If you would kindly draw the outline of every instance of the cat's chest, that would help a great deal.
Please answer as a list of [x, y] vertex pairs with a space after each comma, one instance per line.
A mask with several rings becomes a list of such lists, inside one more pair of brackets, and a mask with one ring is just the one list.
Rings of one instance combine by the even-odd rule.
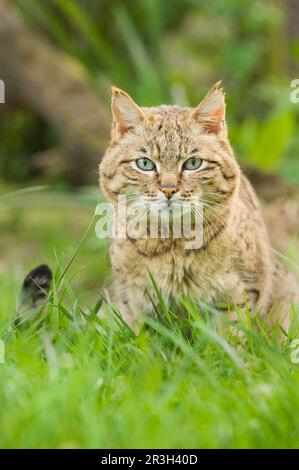
[[224, 292], [231, 290], [229, 285], [233, 286], [237, 284], [237, 280], [232, 272], [228, 274], [229, 268], [228, 264], [219, 262], [219, 260], [209, 258], [206, 253], [198, 254], [188, 254], [177, 252], [173, 252], [165, 255], [159, 260], [154, 258], [150, 264], [150, 270], [153, 274], [158, 285], [163, 295], [167, 298], [173, 297], [182, 294], [211, 302], [222, 300]]

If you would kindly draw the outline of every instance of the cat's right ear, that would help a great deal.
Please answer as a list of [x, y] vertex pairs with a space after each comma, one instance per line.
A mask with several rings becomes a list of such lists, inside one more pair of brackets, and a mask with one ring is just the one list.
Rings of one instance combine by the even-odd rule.
[[144, 114], [142, 110], [125, 91], [113, 86], [112, 89], [112, 100], [113, 128], [113, 137], [119, 137], [123, 135], [128, 131], [135, 128], [143, 122], [144, 118]]
[[221, 86], [222, 82], [218, 81], [211, 89], [208, 93], [195, 109], [193, 113], [193, 117], [202, 124], [206, 132], [216, 134], [220, 134], [226, 132], [225, 117], [225, 95], [223, 90]]

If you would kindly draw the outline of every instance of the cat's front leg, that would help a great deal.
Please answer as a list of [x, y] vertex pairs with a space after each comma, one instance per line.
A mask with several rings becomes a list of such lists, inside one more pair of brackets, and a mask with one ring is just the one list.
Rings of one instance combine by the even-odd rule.
[[125, 322], [134, 333], [138, 334], [144, 323], [145, 317], [151, 314], [152, 310], [152, 305], [146, 289], [144, 285], [140, 285], [129, 279], [128, 280], [119, 282], [115, 280], [111, 294], [111, 305], [118, 310]]
[[220, 329], [224, 329], [226, 331], [233, 337], [237, 338], [243, 344], [245, 340], [246, 332], [250, 327], [250, 319], [256, 315], [263, 317], [266, 312], [267, 300], [267, 296], [262, 287], [257, 282], [254, 286], [246, 284], [241, 278], [236, 282], [234, 283], [234, 287], [230, 292], [226, 292], [227, 297], [224, 296], [225, 300], [216, 305], [216, 307], [219, 312], [218, 320], [219, 320]]

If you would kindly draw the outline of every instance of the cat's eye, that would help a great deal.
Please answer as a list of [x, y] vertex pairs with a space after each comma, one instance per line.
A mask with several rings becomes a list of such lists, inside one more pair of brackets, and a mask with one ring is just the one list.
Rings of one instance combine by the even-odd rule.
[[144, 157], [143, 157], [136, 160], [136, 164], [139, 169], [145, 171], [152, 171], [156, 169], [156, 166], [154, 162], [148, 158]]
[[200, 158], [194, 157], [190, 157], [189, 159], [185, 161], [182, 167], [185, 170], [196, 170], [200, 168], [202, 164], [202, 160]]

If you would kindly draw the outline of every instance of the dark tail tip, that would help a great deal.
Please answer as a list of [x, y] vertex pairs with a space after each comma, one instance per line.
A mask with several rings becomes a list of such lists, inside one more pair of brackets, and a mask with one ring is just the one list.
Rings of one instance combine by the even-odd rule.
[[52, 281], [53, 277], [50, 268], [46, 265], [40, 265], [28, 273], [24, 280], [18, 303], [17, 312], [16, 324], [20, 324], [23, 320], [23, 315], [30, 310], [35, 308], [41, 305], [46, 299], [50, 291], [52, 285]]
[[45, 291], [49, 292], [51, 286], [52, 280], [52, 273], [50, 269], [47, 265], [40, 265], [28, 273], [24, 280], [22, 289], [31, 289], [37, 293], [42, 293], [45, 289]]

